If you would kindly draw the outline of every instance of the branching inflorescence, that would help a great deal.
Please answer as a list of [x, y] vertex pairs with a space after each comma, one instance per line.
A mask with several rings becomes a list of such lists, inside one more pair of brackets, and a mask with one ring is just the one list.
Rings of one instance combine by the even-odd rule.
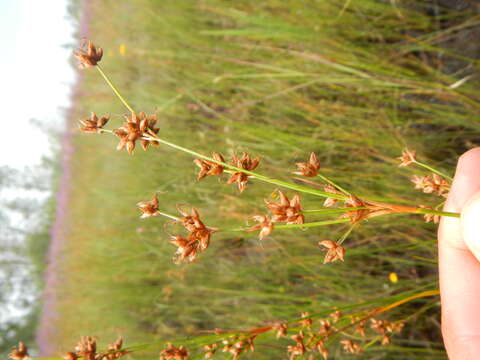
[[[80, 130], [87, 133], [111, 134], [119, 138], [117, 150], [124, 150], [133, 155], [138, 140], [145, 151], [151, 146], [164, 145], [193, 156], [195, 165], [199, 168], [197, 181], [209, 176], [221, 176], [228, 173], [226, 184], [236, 184], [240, 193], [244, 192], [251, 179], [271, 184], [276, 188], [277, 200], [264, 200], [269, 214], [251, 214], [256, 225], [229, 229], [205, 225], [197, 209], [190, 206], [177, 205], [180, 217], [163, 212], [156, 193], [151, 200], [137, 202], [142, 219], [161, 216], [171, 219], [167, 224], [180, 225], [184, 230], [183, 234], [169, 235], [171, 244], [177, 247], [174, 258], [175, 263], [189, 263], [195, 261], [199, 254], [207, 250], [213, 234], [217, 232], [246, 232], [259, 231], [259, 240], [263, 239], [275, 231], [286, 229], [298, 229], [348, 223], [352, 225], [339, 240], [319, 240], [318, 245], [325, 252], [324, 263], [344, 261], [346, 250], [343, 243], [356, 225], [372, 218], [392, 214], [415, 214], [424, 216], [425, 221], [437, 223], [441, 216], [459, 217], [459, 214], [439, 211], [441, 204], [433, 208], [422, 205], [408, 206], [375, 201], [358, 196], [340, 186], [320, 173], [321, 163], [316, 154], [311, 152], [307, 161], [295, 163], [297, 168], [292, 174], [322, 181], [323, 190], [269, 177], [256, 172], [261, 162], [260, 157], [254, 157], [247, 153], [232, 155], [229, 162], [220, 152], [213, 152], [210, 157], [166, 140], [159, 136], [156, 114], [148, 116], [143, 112], [135, 112], [98, 64], [104, 52], [89, 41], [75, 53], [81, 68], [95, 67], [121, 101], [129, 111], [120, 127], [110, 130], [104, 128], [110, 119], [109, 115], [99, 117], [93, 112], [89, 118], [80, 120]], [[329, 353], [327, 347], [337, 338], [346, 353], [359, 354], [377, 342], [383, 345], [389, 344], [392, 334], [402, 329], [404, 322], [391, 322], [377, 318], [380, 314], [413, 299], [438, 295], [438, 291], [427, 291], [382, 308], [378, 308], [361, 313], [345, 314], [338, 310], [324, 316], [302, 313], [301, 319], [291, 322], [281, 322], [245, 331], [227, 331], [215, 330], [216, 334], [226, 334], [221, 340], [204, 346], [202, 350], [206, 359], [212, 358], [218, 351], [230, 353], [236, 360], [242, 353], [255, 350], [254, 340], [263, 333], [274, 332], [278, 338], [287, 336], [289, 329], [295, 333], [289, 336], [293, 342], [287, 349], [290, 360], [316, 351], [326, 360]], [[437, 170], [419, 161], [415, 152], [405, 148], [400, 159], [400, 167], [416, 165], [433, 173], [425, 176], [415, 176], [411, 179], [416, 188], [426, 193], [446, 197], [450, 188], [451, 178]], [[97, 353], [95, 339], [87, 337], [81, 339], [74, 351], [65, 355], [65, 359], [74, 360], [80, 357], [91, 360], [116, 359], [128, 353], [130, 349], [122, 349], [121, 338], [105, 352]], [[187, 359], [190, 353], [184, 346], [176, 347], [168, 342], [160, 353], [160, 359]], [[300, 193], [322, 198], [323, 209], [303, 209]], [[10, 355], [11, 359], [22, 360], [29, 356], [25, 344], [21, 343]], [[330, 219], [318, 221], [309, 220], [316, 215], [332, 215]], [[296, 193], [286, 194], [285, 189]], [[358, 341], [366, 339], [363, 345]]]

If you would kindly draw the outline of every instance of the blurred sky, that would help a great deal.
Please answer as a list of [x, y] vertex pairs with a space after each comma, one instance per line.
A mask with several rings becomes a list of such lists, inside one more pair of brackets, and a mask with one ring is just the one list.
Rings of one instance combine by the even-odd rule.
[[72, 50], [63, 46], [73, 44], [74, 21], [67, 18], [67, 8], [68, 0], [0, 0], [0, 92], [1, 118], [0, 165], [8, 165], [21, 168], [39, 163], [42, 155], [50, 153], [49, 138], [35, 126], [31, 125], [31, 119], [35, 119], [49, 126], [54, 125], [63, 128], [64, 124], [62, 109], [68, 108], [70, 99], [70, 88], [75, 79], [75, 73], [69, 62]]

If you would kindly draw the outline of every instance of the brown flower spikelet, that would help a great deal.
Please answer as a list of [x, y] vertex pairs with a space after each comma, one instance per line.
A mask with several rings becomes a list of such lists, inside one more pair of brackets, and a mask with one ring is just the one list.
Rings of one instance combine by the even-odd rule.
[[405, 148], [402, 152], [402, 157], [401, 155], [398, 159], [402, 162], [400, 162], [399, 167], [404, 167], [409, 165], [415, 162], [416, 160], [416, 152], [414, 151], [412, 151], [407, 148]]
[[[330, 184], [328, 184], [324, 186], [324, 191], [328, 193], [339, 195], [344, 195], [343, 192], [342, 192], [332, 185]], [[323, 205], [325, 207], [331, 207], [340, 201], [340, 200], [335, 198], [327, 197]]]
[[306, 177], [314, 177], [318, 175], [318, 172], [320, 168], [320, 162], [314, 152], [313, 151], [310, 155], [309, 161], [307, 162], [302, 162], [296, 163], [297, 169], [298, 167], [298, 171], [297, 171], [292, 174], [301, 175], [302, 175]]
[[77, 354], [74, 352], [67, 352], [63, 357], [63, 359], [68, 360], [77, 360], [79, 358]]
[[108, 351], [105, 355], [105, 359], [109, 360], [113, 360], [118, 359], [129, 353], [127, 350], [122, 349], [123, 344], [123, 340], [120, 336], [113, 344], [109, 344], [108, 347]]
[[110, 116], [109, 115], [105, 115], [100, 118], [99, 119], [93, 111], [89, 119], [80, 119], [79, 122], [80, 122], [80, 126], [79, 127], [81, 131], [88, 133], [101, 133], [103, 132], [103, 128], [109, 120]]
[[131, 115], [125, 115], [126, 120], [121, 127], [113, 131], [116, 136], [119, 137], [120, 141], [117, 146], [117, 150], [121, 150], [125, 148], [129, 154], [132, 154], [136, 146], [136, 141], [140, 139], [142, 147], [145, 151], [149, 145], [159, 146], [159, 142], [154, 140], [142, 139], [143, 136], [154, 137], [159, 132], [159, 128], [154, 127], [157, 121], [156, 114], [147, 117], [144, 112], [140, 112], [139, 114], [131, 113]]
[[290, 201], [288, 198], [282, 191], [278, 191], [279, 197], [279, 202], [272, 202], [265, 200], [267, 207], [273, 215], [271, 222], [284, 222], [287, 224], [302, 224], [306, 221], [302, 213], [302, 209], [299, 196], [297, 193]]
[[79, 48], [74, 52], [74, 56], [76, 57], [79, 62], [79, 67], [83, 69], [83, 68], [87, 68], [95, 66], [102, 59], [103, 53], [103, 49], [94, 45], [91, 41], [88, 41]]
[[183, 346], [177, 347], [170, 343], [167, 343], [165, 349], [160, 352], [160, 360], [187, 360], [189, 356], [188, 350]]
[[[260, 161], [260, 157], [252, 159], [248, 153], [243, 153], [240, 158], [235, 155], [232, 155], [231, 163], [234, 167], [242, 169], [249, 171], [253, 171], [258, 165]], [[239, 191], [242, 192], [244, 191], [247, 185], [249, 176], [246, 173], [239, 171], [233, 173], [229, 179], [227, 180], [227, 184], [237, 183]]]
[[348, 339], [344, 340], [341, 340], [340, 342], [343, 346], [344, 351], [347, 352], [354, 354], [361, 354], [363, 351], [363, 349], [356, 343], [349, 339], [347, 340]]
[[345, 249], [341, 246], [337, 244], [337, 243], [330, 240], [326, 240], [325, 241], [321, 241], [318, 245], [323, 247], [327, 249], [327, 252], [324, 259], [324, 264], [331, 262], [333, 262], [339, 260], [344, 261]]
[[200, 219], [199, 213], [195, 208], [191, 208], [190, 214], [179, 206], [176, 207], [183, 217], [177, 220], [177, 222], [181, 223], [189, 233], [187, 237], [179, 236], [172, 236], [171, 244], [177, 246], [177, 250], [175, 254], [175, 263], [188, 262], [194, 261], [198, 253], [205, 251], [209, 245], [211, 236], [217, 229], [206, 227]]
[[253, 220], [259, 223], [249, 228], [247, 231], [255, 231], [260, 230], [259, 237], [260, 240], [262, 240], [269, 235], [273, 231], [274, 227], [273, 223], [272, 222], [267, 216], [261, 215], [255, 215], [257, 216], [253, 216]]
[[157, 196], [158, 195], [154, 195], [151, 201], [142, 201], [137, 203], [137, 205], [139, 209], [142, 213], [141, 218], [142, 219], [154, 216], [159, 216], [158, 209], [159, 211], [159, 202]]
[[414, 175], [411, 179], [415, 186], [415, 189], [419, 189], [428, 194], [434, 194], [445, 197], [447, 196], [450, 188], [449, 182], [439, 175], [435, 174], [430, 175], [420, 176]]
[[24, 343], [23, 342], [19, 342], [18, 346], [13, 348], [12, 349], [8, 356], [9, 356], [10, 359], [17, 360], [23, 360], [29, 358], [28, 349]]
[[[221, 175], [224, 170], [224, 166], [220, 164], [216, 163], [212, 161], [201, 159], [195, 159], [194, 162], [200, 169], [200, 171], [197, 177], [197, 180], [201, 180], [207, 176]], [[211, 157], [220, 162], [225, 162], [223, 156], [219, 153], [213, 152]]]
[[83, 357], [86, 360], [97, 360], [97, 346], [96, 341], [93, 337], [89, 336], [84, 336], [86, 337], [82, 337], [75, 348], [76, 355], [79, 357]]

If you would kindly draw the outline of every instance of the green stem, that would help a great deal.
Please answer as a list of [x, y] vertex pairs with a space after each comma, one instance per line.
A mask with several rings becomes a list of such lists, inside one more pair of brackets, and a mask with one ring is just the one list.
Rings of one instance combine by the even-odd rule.
[[451, 181], [453, 181], [453, 178], [447, 175], [442, 172], [431, 167], [423, 163], [416, 160], [414, 160], [414, 163], [421, 167], [422, 167], [430, 171], [447, 179]]
[[330, 193], [296, 184], [290, 183], [272, 178], [247, 170], [239, 168], [212, 158], [175, 144], [154, 136], [144, 136], [143, 139], [158, 142], [173, 148], [184, 152], [194, 156], [223, 166], [226, 168], [241, 172], [254, 177], [259, 180], [265, 182], [293, 190], [318, 196], [329, 198], [334, 198], [340, 200], [345, 200], [349, 198], [344, 195]]
[[131, 113], [135, 113], [133, 109], [123, 97], [118, 90], [113, 84], [110, 80], [108, 76], [104, 73], [101, 67], [97, 64], [96, 67], [104, 79], [114, 92], [121, 101], [125, 106]]
[[414, 212], [411, 213], [424, 214], [428, 214], [444, 216], [450, 217], [454, 217], [458, 218], [460, 217], [460, 213], [448, 212], [432, 210], [432, 209], [419, 208]]
[[350, 234], [354, 228], [356, 224], [354, 224], [350, 226], [350, 227], [342, 236], [337, 242], [338, 245], [341, 245], [347, 238]]
[[317, 176], [329, 184], [333, 186], [342, 192], [346, 194], [350, 194], [351, 193], [347, 191], [335, 183], [334, 182], [323, 175], [319, 173]]
[[[275, 224], [274, 229], [287, 229], [306, 228], [324, 226], [336, 224], [349, 222], [351, 220], [347, 219], [335, 219], [331, 220], [328, 220], [315, 222], [311, 222], [302, 224], [294, 224], [276, 225]], [[236, 232], [249, 231], [249, 228], [233, 228], [231, 229], [221, 229], [217, 231], [219, 232]]]
[[163, 212], [157, 211], [157, 215], [158, 214], [160, 215], [176, 221], [178, 221], [180, 218]]
[[364, 210], [369, 209], [366, 207], [350, 207], [346, 208], [326, 209], [325, 209], [303, 210], [302, 213], [305, 214], [309, 213], [316, 214], [325, 215], [337, 213], [341, 213], [358, 210]]

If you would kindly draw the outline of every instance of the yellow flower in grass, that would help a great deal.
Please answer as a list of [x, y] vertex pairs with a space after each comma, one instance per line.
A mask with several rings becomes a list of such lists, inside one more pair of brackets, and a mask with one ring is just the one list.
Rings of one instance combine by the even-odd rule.
[[119, 52], [121, 56], [125, 56], [126, 52], [126, 46], [123, 42], [122, 44], [120, 44], [119, 48]]
[[397, 273], [393, 272], [391, 273], [390, 273], [388, 277], [390, 282], [394, 284], [396, 284], [398, 281], [398, 277]]

